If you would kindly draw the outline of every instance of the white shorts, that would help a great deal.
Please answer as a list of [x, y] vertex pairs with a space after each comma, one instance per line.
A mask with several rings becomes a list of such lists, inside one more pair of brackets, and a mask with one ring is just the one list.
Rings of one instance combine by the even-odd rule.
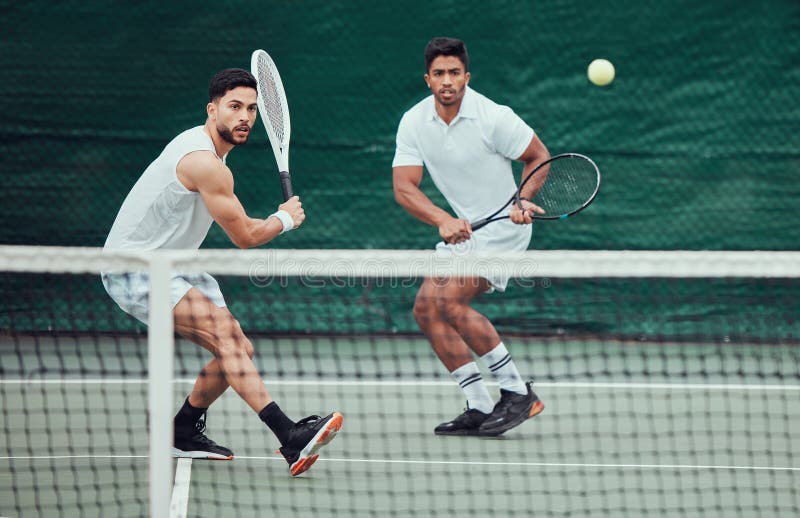
[[[146, 324], [148, 323], [149, 302], [149, 274], [141, 272], [131, 272], [123, 274], [115, 274], [103, 273], [101, 277], [106, 291], [122, 310]], [[226, 303], [216, 280], [210, 275], [206, 273], [196, 274], [184, 274], [174, 273], [171, 282], [171, 305], [173, 309], [192, 287], [196, 288], [213, 302], [217, 307], [226, 307]]]
[[[462, 255], [473, 252], [518, 252], [527, 250], [530, 244], [532, 233], [532, 225], [519, 225], [507, 220], [500, 220], [489, 224], [474, 232], [469, 240], [454, 245], [440, 242], [436, 245], [436, 253], [440, 255], [452, 254], [457, 255]], [[496, 290], [502, 292], [506, 289], [510, 276], [506, 275], [485, 276], [493, 288], [488, 291]]]

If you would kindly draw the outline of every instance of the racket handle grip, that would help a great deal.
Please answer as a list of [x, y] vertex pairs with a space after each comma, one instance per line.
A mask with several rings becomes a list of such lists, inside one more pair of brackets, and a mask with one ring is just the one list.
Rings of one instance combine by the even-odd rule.
[[284, 201], [290, 200], [289, 199], [294, 196], [291, 182], [290, 173], [287, 171], [280, 171], [280, 177], [283, 194]]
[[484, 218], [471, 223], [470, 225], [473, 231], [481, 228], [490, 222], [488, 218]]

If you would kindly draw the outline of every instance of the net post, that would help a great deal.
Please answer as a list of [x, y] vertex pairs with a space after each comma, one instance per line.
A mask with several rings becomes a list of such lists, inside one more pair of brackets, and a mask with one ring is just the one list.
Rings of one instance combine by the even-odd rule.
[[173, 397], [172, 390], [174, 339], [170, 283], [172, 262], [169, 257], [159, 252], [154, 252], [149, 263], [150, 292], [149, 304], [148, 347], [148, 370], [149, 446], [149, 493], [151, 518], [164, 518], [169, 517], [173, 470], [171, 452], [173, 429], [171, 410]]

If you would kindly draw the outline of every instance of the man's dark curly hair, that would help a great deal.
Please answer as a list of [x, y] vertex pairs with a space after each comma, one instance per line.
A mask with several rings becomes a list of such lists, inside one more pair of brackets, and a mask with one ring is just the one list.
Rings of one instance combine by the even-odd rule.
[[462, 40], [446, 37], [435, 37], [427, 45], [424, 52], [426, 72], [430, 70], [431, 62], [440, 56], [455, 56], [463, 63], [465, 73], [469, 68], [469, 57], [467, 51], [466, 46]]
[[242, 86], [256, 89], [257, 85], [256, 79], [249, 71], [239, 68], [229, 68], [221, 71], [214, 75], [209, 84], [209, 102], [212, 102], [222, 97], [229, 91], [238, 87]]

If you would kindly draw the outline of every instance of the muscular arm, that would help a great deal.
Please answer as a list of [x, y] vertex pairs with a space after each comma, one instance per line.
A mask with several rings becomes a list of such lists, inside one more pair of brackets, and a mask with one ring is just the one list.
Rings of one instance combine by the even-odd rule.
[[[280, 234], [283, 228], [281, 221], [275, 217], [264, 219], [255, 219], [248, 216], [233, 190], [234, 182], [232, 172], [221, 161], [209, 152], [199, 151], [185, 156], [177, 166], [178, 179], [190, 190], [200, 193], [212, 217], [223, 229], [236, 247], [247, 248], [258, 246], [270, 241]], [[304, 217], [298, 200], [294, 198], [279, 207], [289, 212], [295, 222], [295, 227], [299, 225]]]
[[[534, 135], [525, 151], [517, 160], [524, 163], [522, 174], [522, 180], [524, 181], [535, 167], [551, 157], [549, 152], [537, 135]], [[541, 186], [543, 182], [537, 183], [535, 178], [526, 184], [520, 195], [531, 200]]]
[[[550, 153], [536, 134], [534, 135], [527, 147], [517, 160], [525, 164], [522, 169], [522, 180], [524, 181], [535, 168], [550, 157]], [[536, 182], [536, 178], [532, 178], [525, 186], [520, 194], [524, 197], [530, 199], [534, 197], [541, 187], [543, 182]]]
[[393, 168], [393, 186], [396, 202], [413, 216], [427, 224], [438, 227], [440, 235], [445, 242], [456, 243], [469, 239], [472, 231], [468, 221], [454, 218], [446, 211], [436, 206], [419, 188], [423, 173], [423, 166], [398, 166]]
[[[534, 135], [524, 152], [517, 160], [524, 163], [522, 174], [522, 181], [524, 181], [539, 164], [550, 158], [549, 152], [537, 135]], [[522, 201], [523, 211], [513, 203], [510, 212], [510, 219], [514, 222], [520, 224], [528, 224], [533, 221], [532, 216], [533, 213], [543, 214], [546, 212], [541, 208], [529, 201]], [[536, 173], [535, 177], [530, 179], [524, 186], [520, 194], [524, 198], [531, 200], [535, 196], [546, 180], [547, 174], [547, 165], [543, 169]]]

